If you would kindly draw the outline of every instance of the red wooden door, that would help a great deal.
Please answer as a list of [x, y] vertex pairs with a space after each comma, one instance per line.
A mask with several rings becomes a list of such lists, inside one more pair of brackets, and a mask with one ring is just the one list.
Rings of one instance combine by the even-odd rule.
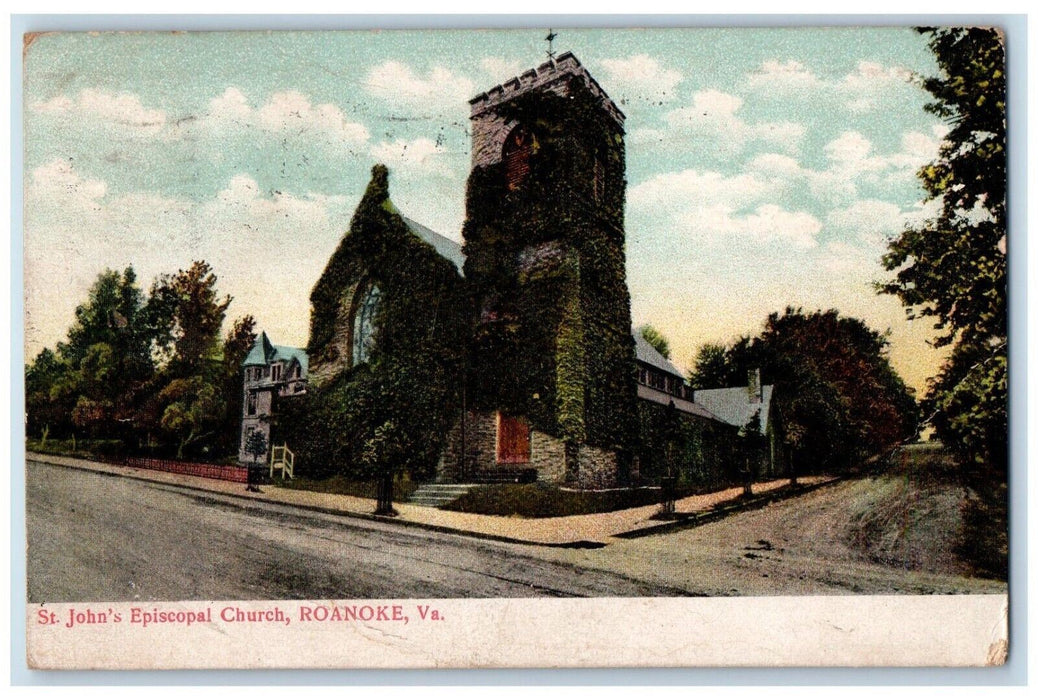
[[524, 464], [530, 462], [530, 427], [523, 417], [498, 413], [497, 438], [497, 464]]

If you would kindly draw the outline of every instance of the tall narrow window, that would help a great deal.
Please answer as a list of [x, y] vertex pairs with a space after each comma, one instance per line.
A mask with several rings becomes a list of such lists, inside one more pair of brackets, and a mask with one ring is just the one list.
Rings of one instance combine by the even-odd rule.
[[352, 358], [354, 367], [369, 360], [374, 344], [377, 327], [376, 320], [381, 294], [377, 286], [371, 285], [364, 293], [354, 310], [352, 342]]
[[524, 464], [530, 462], [530, 428], [525, 419], [520, 416], [513, 416], [499, 412], [497, 416], [497, 464]]
[[530, 157], [533, 151], [535, 138], [524, 125], [518, 125], [511, 131], [507, 137], [502, 150], [502, 160], [504, 164], [506, 181], [509, 189], [514, 190], [522, 186], [530, 170]]

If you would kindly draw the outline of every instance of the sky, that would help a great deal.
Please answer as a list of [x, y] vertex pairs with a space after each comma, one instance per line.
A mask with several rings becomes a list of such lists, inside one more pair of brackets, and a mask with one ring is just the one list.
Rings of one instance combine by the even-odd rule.
[[[345, 231], [375, 162], [389, 166], [391, 197], [403, 214], [459, 242], [470, 159], [467, 99], [545, 60], [544, 30], [423, 31], [45, 34], [26, 50], [24, 80], [25, 168], [24, 214], [26, 358], [63, 339], [93, 281], [102, 270], [133, 266], [145, 291], [155, 277], [205, 259], [215, 268], [219, 290], [233, 297], [227, 321], [251, 313], [276, 344], [307, 345], [310, 291]], [[675, 365], [691, 370], [699, 346], [759, 333], [768, 314], [794, 305], [807, 311], [835, 308], [889, 334], [891, 363], [920, 392], [943, 356], [926, 343], [935, 336], [930, 321], [908, 321], [898, 299], [875, 294], [873, 283], [890, 277], [879, 262], [888, 241], [906, 225], [934, 215], [914, 173], [936, 156], [946, 126], [923, 109], [928, 97], [912, 76], [936, 72], [924, 36], [895, 28], [557, 30], [556, 51], [573, 51], [627, 116], [627, 272], [634, 324], [652, 323], [670, 340]]]

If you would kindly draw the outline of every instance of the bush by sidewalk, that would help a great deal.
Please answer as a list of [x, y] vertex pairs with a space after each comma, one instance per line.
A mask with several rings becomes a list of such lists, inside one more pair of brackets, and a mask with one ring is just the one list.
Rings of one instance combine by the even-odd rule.
[[45, 441], [33, 439], [26, 439], [26, 450], [32, 452], [85, 459], [119, 458], [126, 455], [127, 451], [122, 440], [112, 439], [73, 440], [69, 439], [49, 439]]
[[[375, 499], [377, 495], [377, 481], [366, 481], [350, 480], [340, 474], [326, 479], [316, 480], [301, 476], [293, 479], [285, 480], [275, 477], [273, 483], [277, 486], [286, 488]], [[394, 482], [394, 488], [393, 501], [398, 502], [407, 501], [419, 485], [406, 476], [396, 478]]]
[[[442, 508], [446, 510], [492, 515], [512, 515], [534, 518], [580, 515], [612, 511], [660, 503], [662, 490], [654, 487], [610, 490], [597, 492], [565, 490], [548, 484], [525, 484], [482, 485]], [[692, 489], [679, 487], [675, 497], [681, 498], [694, 493]]]

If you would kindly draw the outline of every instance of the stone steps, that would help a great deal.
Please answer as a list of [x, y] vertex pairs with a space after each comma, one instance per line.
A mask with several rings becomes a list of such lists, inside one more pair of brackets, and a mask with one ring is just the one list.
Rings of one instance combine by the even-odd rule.
[[434, 484], [422, 485], [413, 493], [408, 502], [411, 504], [429, 507], [440, 507], [449, 503], [464, 495], [474, 488], [475, 484]]

